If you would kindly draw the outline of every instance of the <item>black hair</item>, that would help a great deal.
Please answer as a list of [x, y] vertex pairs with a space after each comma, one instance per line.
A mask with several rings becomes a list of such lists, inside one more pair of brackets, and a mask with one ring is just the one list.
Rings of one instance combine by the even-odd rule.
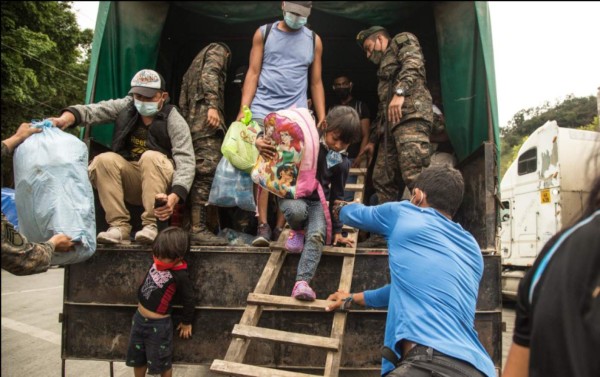
[[342, 105], [331, 108], [326, 117], [327, 127], [324, 132], [339, 131], [339, 139], [344, 143], [352, 144], [361, 140], [362, 136], [359, 116], [355, 109], [349, 106]]
[[158, 234], [153, 243], [152, 247], [153, 255], [158, 258], [164, 258], [173, 259], [182, 258], [189, 249], [189, 234], [179, 227], [171, 226], [158, 233]]
[[414, 188], [418, 188], [426, 194], [426, 199], [429, 205], [438, 210], [453, 216], [461, 205], [464, 194], [464, 181], [461, 172], [448, 165], [431, 165], [421, 171], [414, 184]]
[[353, 81], [350, 75], [347, 74], [347, 72], [342, 72], [333, 76], [333, 80], [335, 81], [335, 80], [340, 78], [343, 77], [347, 78], [349, 82], [353, 82]]

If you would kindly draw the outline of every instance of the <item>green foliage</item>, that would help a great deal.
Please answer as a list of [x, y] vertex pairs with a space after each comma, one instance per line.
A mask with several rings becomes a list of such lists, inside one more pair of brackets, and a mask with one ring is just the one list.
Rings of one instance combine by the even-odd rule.
[[[89, 29], [81, 31], [71, 7], [71, 2], [47, 1], [25, 1], [17, 2], [1, 1], [1, 8], [1, 110], [2, 115], [1, 120], [2, 139], [10, 137], [21, 123], [58, 115], [63, 107], [84, 102], [93, 31]], [[3, 165], [2, 173], [4, 185], [12, 181], [12, 169], [7, 160]]]
[[509, 122], [509, 127], [501, 129], [501, 150], [500, 177], [502, 177], [514, 159], [515, 159], [520, 148], [530, 134], [548, 121], [554, 120], [558, 123], [559, 127], [593, 130], [598, 130], [597, 98], [593, 96], [585, 97], [576, 97], [569, 95], [563, 101], [552, 106], [547, 102], [538, 107], [521, 110], [515, 114]]

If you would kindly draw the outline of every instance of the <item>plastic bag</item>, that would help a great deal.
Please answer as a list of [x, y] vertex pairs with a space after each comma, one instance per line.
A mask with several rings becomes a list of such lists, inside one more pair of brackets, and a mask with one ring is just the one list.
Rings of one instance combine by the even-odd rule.
[[96, 229], [93, 191], [88, 176], [88, 150], [85, 144], [76, 137], [53, 126], [50, 121], [46, 120], [33, 125], [42, 128], [43, 132], [32, 135], [16, 148], [13, 160], [15, 179], [15, 199], [21, 233], [27, 237], [30, 242], [45, 242], [55, 234], [62, 233], [77, 241], [74, 252], [54, 253], [50, 264], [56, 265], [71, 264], [83, 261], [92, 256], [96, 248]]
[[220, 231], [218, 235], [228, 240], [230, 246], [247, 246], [252, 244], [252, 242], [255, 238], [255, 236], [228, 228], [225, 228]]
[[18, 218], [15, 201], [15, 190], [8, 188], [3, 187], [1, 190], [1, 208], [2, 212], [6, 217], [9, 222], [13, 225], [16, 230], [19, 230], [18, 225]]
[[244, 119], [240, 122], [236, 121], [231, 124], [225, 136], [221, 147], [221, 151], [223, 155], [234, 167], [247, 173], [250, 173], [258, 157], [259, 153], [254, 143], [257, 135], [260, 130], [259, 124], [251, 120], [251, 112], [245, 105], [244, 110]]
[[224, 156], [220, 161], [217, 167], [209, 196], [208, 203], [222, 207], [234, 207], [236, 206], [248, 211], [256, 211], [253, 193], [253, 183], [249, 174], [240, 170], [235, 168]]

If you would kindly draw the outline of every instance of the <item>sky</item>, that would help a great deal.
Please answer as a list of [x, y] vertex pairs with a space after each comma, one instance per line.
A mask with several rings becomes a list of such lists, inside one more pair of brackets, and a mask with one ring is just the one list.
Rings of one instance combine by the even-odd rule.
[[[491, 19], [499, 119], [499, 125], [504, 128], [517, 112], [524, 109], [540, 106], [547, 102], [554, 104], [572, 93], [577, 97], [596, 95], [600, 86], [600, 34], [598, 19], [600, 15], [600, 2], [506, 2], [488, 1]], [[80, 27], [94, 29], [99, 1], [74, 1], [73, 5]]]

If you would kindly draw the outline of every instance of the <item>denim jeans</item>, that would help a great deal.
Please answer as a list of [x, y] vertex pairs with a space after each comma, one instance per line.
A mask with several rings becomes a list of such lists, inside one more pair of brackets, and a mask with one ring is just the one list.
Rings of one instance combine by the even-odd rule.
[[296, 281], [305, 280], [308, 284], [313, 278], [320, 260], [326, 237], [326, 231], [327, 225], [323, 208], [320, 201], [316, 201], [305, 199], [279, 199], [279, 206], [292, 230], [299, 230], [306, 229], [305, 236], [305, 243], [303, 251], [301, 255], [297, 270]]

